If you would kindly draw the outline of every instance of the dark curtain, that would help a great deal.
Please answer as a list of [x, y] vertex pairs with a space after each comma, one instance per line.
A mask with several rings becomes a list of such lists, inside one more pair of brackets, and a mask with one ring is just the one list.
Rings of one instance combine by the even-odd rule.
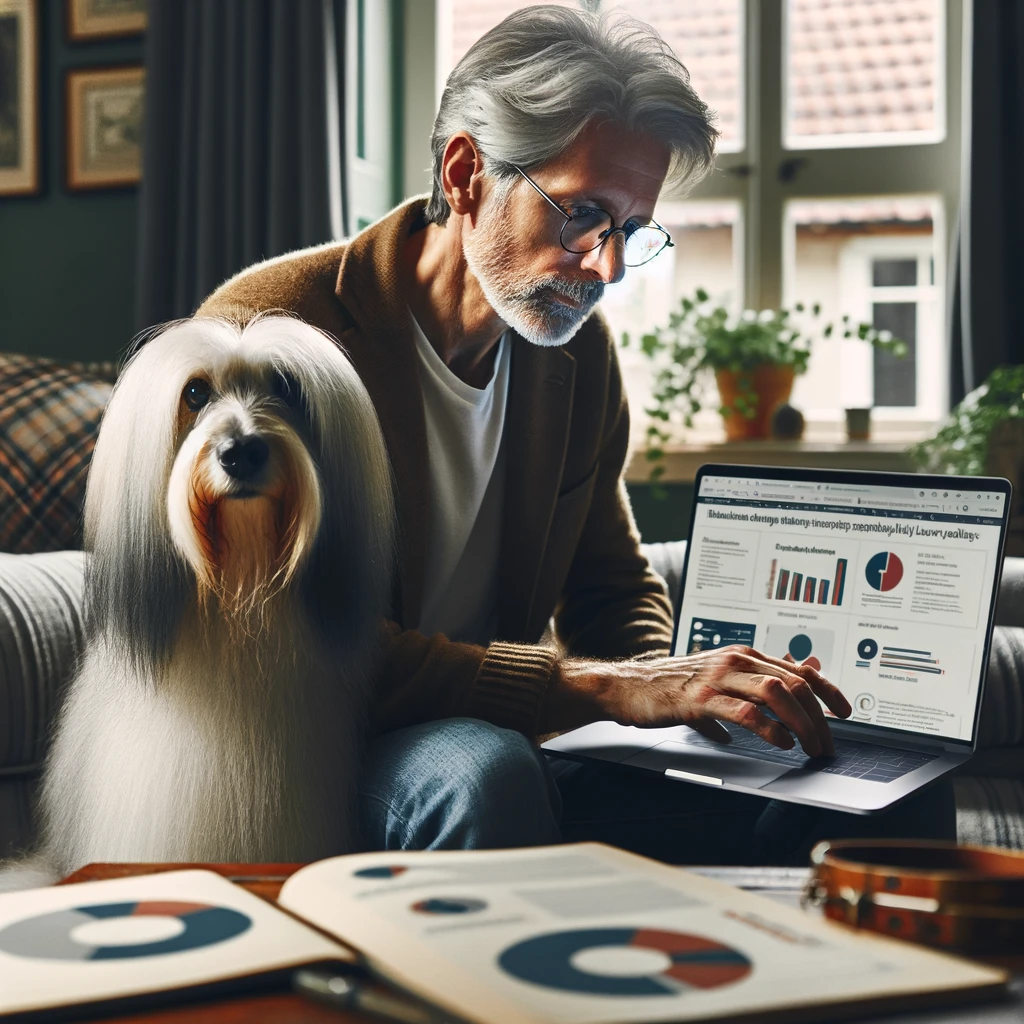
[[[142, 189], [140, 194], [138, 327], [191, 315], [202, 300], [225, 279], [251, 263], [332, 239], [329, 172], [328, 87], [337, 89], [338, 139], [344, 140], [343, 110], [344, 0], [150, 0], [145, 50], [146, 86]], [[338, 75], [330, 81], [327, 44], [333, 43]]]
[[970, 109], [965, 111], [965, 126], [969, 122], [969, 178], [962, 183], [961, 217], [953, 267], [951, 399], [954, 403], [980, 384], [999, 365], [1024, 362], [1024, 324], [1017, 297], [1024, 286], [1024, 54], [1024, 4], [1017, 0], [973, 0]]

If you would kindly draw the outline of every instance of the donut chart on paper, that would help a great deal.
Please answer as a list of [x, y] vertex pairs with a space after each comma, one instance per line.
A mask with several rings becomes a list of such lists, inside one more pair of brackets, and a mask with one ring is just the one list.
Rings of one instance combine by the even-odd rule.
[[370, 867], [358, 870], [353, 873], [353, 877], [379, 879], [390, 879], [398, 876], [402, 874], [407, 870], [407, 866], [397, 865], [390, 866]]
[[[147, 901], [114, 903], [63, 909], [26, 918], [0, 929], [0, 952], [31, 959], [86, 961], [132, 959], [189, 951], [215, 945], [240, 935], [252, 926], [252, 919], [245, 914], [230, 908], [202, 903], [188, 903], [173, 901]], [[78, 941], [71, 936], [78, 927], [98, 921], [140, 917], [177, 918], [185, 927], [177, 934], [161, 940], [119, 945], [94, 945]]]
[[433, 897], [413, 903], [410, 909], [417, 913], [432, 915], [454, 915], [478, 912], [486, 908], [488, 903], [479, 899], [468, 897]]
[[[517, 979], [549, 988], [591, 995], [620, 996], [678, 995], [690, 989], [710, 989], [740, 981], [752, 971], [752, 962], [737, 950], [701, 936], [671, 931], [637, 928], [598, 928], [555, 932], [526, 939], [506, 949], [498, 958], [499, 967]], [[620, 947], [658, 952], [669, 958], [669, 966], [654, 973], [626, 975], [596, 973], [579, 969], [572, 961], [578, 954], [603, 947]]]

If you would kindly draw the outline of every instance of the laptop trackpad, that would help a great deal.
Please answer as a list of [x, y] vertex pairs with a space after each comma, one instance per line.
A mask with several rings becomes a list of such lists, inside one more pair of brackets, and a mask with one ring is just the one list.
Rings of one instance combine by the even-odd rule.
[[667, 740], [626, 759], [621, 763], [664, 772], [668, 767], [708, 777], [721, 779], [735, 785], [758, 788], [767, 784], [792, 770], [791, 766], [777, 764], [728, 753], [726, 745], [721, 752], [704, 747], [671, 740]]

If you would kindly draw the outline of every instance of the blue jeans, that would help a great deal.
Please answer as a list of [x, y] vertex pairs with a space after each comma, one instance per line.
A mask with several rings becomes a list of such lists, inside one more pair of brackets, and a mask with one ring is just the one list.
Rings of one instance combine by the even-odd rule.
[[426, 723], [379, 736], [369, 749], [359, 796], [361, 844], [366, 850], [507, 848], [589, 840], [598, 840], [671, 863], [740, 864], [806, 864], [811, 845], [822, 837], [955, 838], [955, 820], [951, 785], [939, 783], [887, 813], [862, 817], [681, 783], [644, 770], [594, 762], [581, 763], [547, 757], [522, 735], [476, 720], [459, 718]]

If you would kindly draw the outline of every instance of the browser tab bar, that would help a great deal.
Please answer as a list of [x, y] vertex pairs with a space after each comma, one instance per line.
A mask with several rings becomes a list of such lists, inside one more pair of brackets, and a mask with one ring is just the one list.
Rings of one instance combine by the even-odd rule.
[[872, 516], [877, 509], [879, 513], [898, 514], [902, 512], [911, 517], [927, 517], [932, 515], [995, 518], [1003, 516], [1005, 503], [1003, 493], [932, 487], [915, 487], [911, 477], [907, 486], [831, 483], [798, 480], [772, 479], [768, 480], [745, 477], [703, 477], [699, 497], [748, 502], [770, 506], [775, 505], [802, 508], [817, 508], [848, 509]]

